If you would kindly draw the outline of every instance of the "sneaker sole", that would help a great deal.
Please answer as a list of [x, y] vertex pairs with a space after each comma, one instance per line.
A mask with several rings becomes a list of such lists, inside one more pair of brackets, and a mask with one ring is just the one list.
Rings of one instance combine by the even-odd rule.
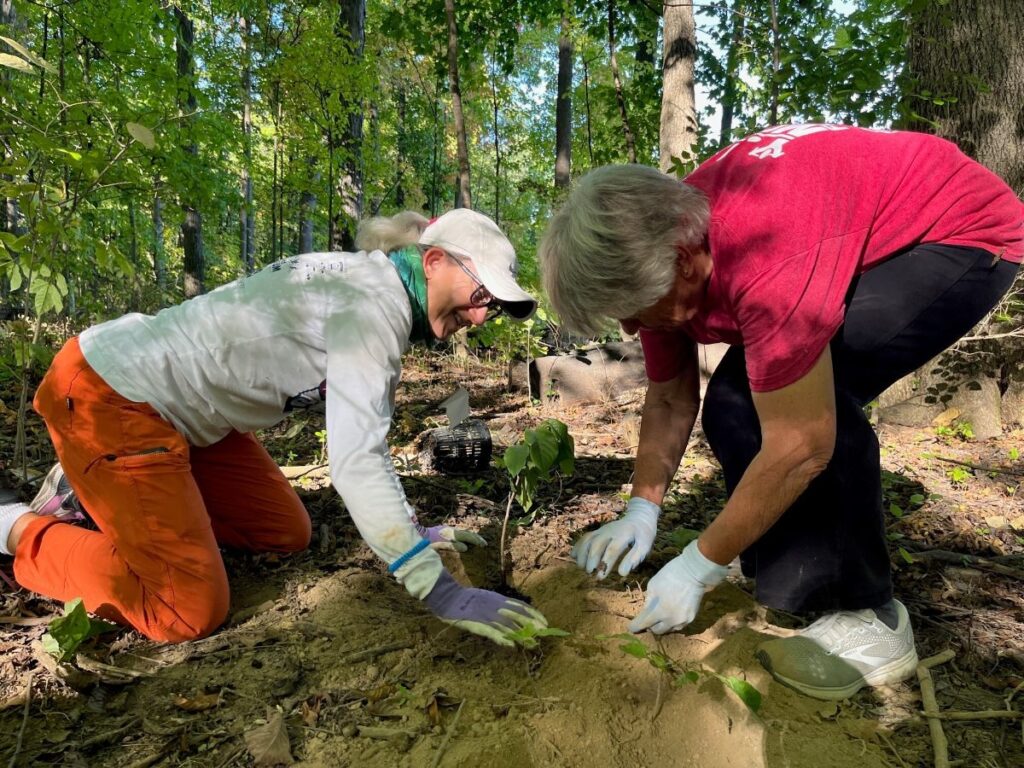
[[825, 687], [812, 685], [780, 675], [772, 669], [771, 661], [767, 654], [762, 651], [756, 652], [757, 659], [776, 680], [793, 689], [810, 697], [826, 700], [840, 700], [848, 698], [865, 686], [872, 687], [895, 684], [904, 681], [913, 674], [918, 665], [918, 656], [915, 648], [905, 655], [875, 670], [867, 675], [843, 687]]
[[[56, 498], [56, 490], [63, 472], [59, 464], [55, 464], [49, 471], [43, 481], [38, 492], [29, 506], [30, 511], [36, 514], [43, 515], [50, 514], [44, 510], [47, 504]], [[46, 502], [42, 503], [38, 500], [45, 498]]]

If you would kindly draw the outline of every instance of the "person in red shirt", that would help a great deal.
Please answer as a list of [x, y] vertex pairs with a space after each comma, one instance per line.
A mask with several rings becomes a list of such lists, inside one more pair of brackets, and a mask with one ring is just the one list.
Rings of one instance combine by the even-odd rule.
[[626, 576], [650, 551], [662, 499], [684, 453], [700, 407], [696, 343], [725, 342], [732, 346], [707, 385], [702, 427], [722, 469], [730, 498], [702, 535], [649, 580], [644, 608], [629, 629], [662, 633], [680, 629], [694, 620], [704, 591], [724, 579], [727, 564], [739, 556], [745, 574], [755, 579], [757, 600], [775, 609], [826, 613], [795, 637], [766, 641], [757, 657], [778, 680], [816, 698], [845, 698], [865, 685], [889, 684], [911, 676], [918, 662], [906, 607], [893, 598], [884, 524], [878, 442], [862, 408], [895, 381], [927, 362], [970, 330], [1011, 287], [1024, 251], [1024, 209], [1008, 185], [949, 142], [926, 134], [814, 124], [774, 127], [744, 138], [715, 154], [681, 182], [646, 166], [630, 165], [602, 167], [584, 176], [550, 224], [539, 250], [545, 289], [566, 327], [592, 334], [610, 317], [643, 341], [648, 380], [632, 493], [625, 516], [581, 537], [573, 551], [579, 565], [603, 578], [615, 565]]

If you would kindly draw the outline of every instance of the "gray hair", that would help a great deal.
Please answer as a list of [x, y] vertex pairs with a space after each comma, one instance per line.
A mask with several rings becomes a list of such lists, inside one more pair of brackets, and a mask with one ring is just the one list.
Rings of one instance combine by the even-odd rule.
[[607, 318], [618, 320], [632, 317], [653, 305], [670, 291], [675, 278], [679, 246], [694, 247], [704, 243], [711, 214], [707, 198], [696, 188], [644, 165], [629, 164], [600, 167], [582, 177], [549, 225], [538, 250], [544, 288], [563, 325], [585, 335], [596, 335], [606, 329]]
[[358, 225], [354, 243], [357, 249], [367, 251], [379, 250], [387, 253], [417, 243], [422, 232], [429, 222], [425, 217], [414, 211], [404, 211], [390, 217], [375, 217], [361, 221]]

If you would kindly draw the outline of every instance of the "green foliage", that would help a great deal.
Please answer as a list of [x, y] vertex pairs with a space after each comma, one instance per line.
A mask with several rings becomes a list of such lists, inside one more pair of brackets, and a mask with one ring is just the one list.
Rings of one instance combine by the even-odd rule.
[[570, 636], [572, 634], [564, 630], [552, 627], [542, 628], [537, 628], [533, 623], [529, 623], [517, 630], [506, 635], [518, 645], [526, 649], [534, 649], [539, 647], [539, 643], [538, 638], [549, 637], [556, 637], [561, 638]]
[[762, 696], [756, 688], [746, 681], [738, 677], [722, 675], [711, 671], [690, 669], [682, 666], [662, 651], [650, 648], [634, 635], [626, 633], [597, 636], [602, 640], [614, 640], [621, 641], [619, 648], [623, 653], [648, 662], [652, 667], [668, 676], [673, 687], [678, 687], [699, 682], [702, 676], [716, 678], [736, 694], [745, 705], [755, 714], [762, 704]]
[[92, 619], [88, 616], [81, 598], [77, 598], [65, 604], [63, 616], [50, 621], [48, 630], [42, 637], [42, 644], [45, 650], [61, 662], [69, 661], [83, 642], [102, 634], [118, 630], [117, 626], [106, 622]]
[[509, 475], [513, 494], [525, 513], [534, 512], [535, 496], [540, 487], [556, 473], [565, 477], [571, 476], [574, 470], [574, 442], [565, 424], [555, 419], [547, 419], [535, 429], [525, 429], [523, 441], [508, 447], [501, 458], [496, 459], [496, 463], [506, 469]]
[[937, 435], [941, 436], [954, 437], [964, 441], [973, 440], [975, 436], [972, 425], [968, 422], [964, 421], [959, 421], [951, 425], [936, 427], [935, 431]]
[[523, 322], [517, 322], [503, 314], [481, 326], [473, 327], [468, 336], [470, 346], [477, 349], [487, 349], [496, 351], [500, 359], [507, 362], [519, 359], [533, 359], [547, 354], [549, 348], [542, 341], [543, 335], [548, 326], [549, 316], [543, 308], [539, 307], [534, 316]]

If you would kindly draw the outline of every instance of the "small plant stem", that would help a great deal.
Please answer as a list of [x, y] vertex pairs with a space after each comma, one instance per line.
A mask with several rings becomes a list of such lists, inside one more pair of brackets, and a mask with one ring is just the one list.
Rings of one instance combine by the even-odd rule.
[[454, 732], [465, 703], [464, 699], [460, 704], [451, 724], [446, 730], [445, 737], [440, 746], [436, 754], [432, 763], [432, 768], [437, 768], [440, 764], [448, 744]]
[[663, 706], [663, 688], [665, 677], [665, 673], [659, 672], [658, 679], [656, 699], [653, 712], [651, 718], [651, 723], [654, 723], [660, 714]]
[[510, 569], [506, 569], [506, 553], [507, 531], [511, 508], [513, 500], [513, 490], [510, 489], [503, 521], [500, 539], [500, 564], [501, 580], [502, 586], [507, 588], [509, 585], [507, 576]]

